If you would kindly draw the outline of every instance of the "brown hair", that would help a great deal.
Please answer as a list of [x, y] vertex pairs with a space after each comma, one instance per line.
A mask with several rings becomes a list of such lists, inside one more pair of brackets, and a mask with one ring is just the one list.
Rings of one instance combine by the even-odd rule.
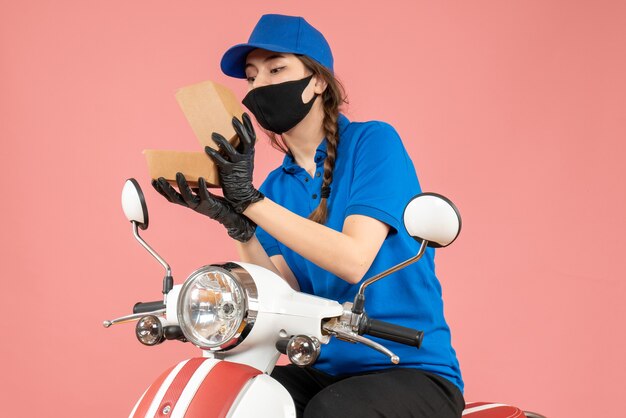
[[[324, 163], [324, 171], [322, 187], [322, 191], [326, 190], [326, 193], [321, 192], [320, 205], [309, 215], [309, 219], [321, 224], [326, 222], [328, 213], [327, 200], [333, 178], [333, 173], [336, 157], [336, 153], [339, 140], [338, 122], [340, 106], [348, 103], [343, 86], [339, 80], [325, 67], [308, 57], [303, 55], [296, 55], [303, 63], [315, 76], [323, 79], [327, 83], [327, 87], [321, 96], [324, 115], [323, 120], [323, 128], [327, 142], [327, 156]], [[273, 133], [268, 132], [272, 146], [277, 149], [291, 156], [291, 154], [283, 138]]]

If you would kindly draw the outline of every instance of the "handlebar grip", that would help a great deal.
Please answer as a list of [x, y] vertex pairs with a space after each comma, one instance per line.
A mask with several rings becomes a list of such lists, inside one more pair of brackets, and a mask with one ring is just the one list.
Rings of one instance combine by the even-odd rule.
[[365, 334], [384, 339], [415, 347], [419, 349], [422, 343], [424, 333], [421, 331], [393, 324], [386, 322], [365, 317], [362, 321], [361, 325], [359, 328], [359, 334], [361, 335]]
[[146, 313], [151, 312], [162, 309], [166, 307], [163, 301], [155, 301], [149, 302], [144, 303], [140, 302], [136, 303], [133, 308], [133, 314], [142, 313]]

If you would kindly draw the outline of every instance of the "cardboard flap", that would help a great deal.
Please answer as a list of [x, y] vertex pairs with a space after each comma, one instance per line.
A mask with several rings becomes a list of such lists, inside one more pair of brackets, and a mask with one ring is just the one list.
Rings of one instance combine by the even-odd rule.
[[234, 116], [241, 119], [243, 110], [233, 92], [224, 86], [210, 81], [206, 81], [185, 87], [180, 88], [175, 95], [179, 105], [202, 147], [209, 146], [216, 149], [216, 145], [211, 138], [212, 132], [217, 132], [233, 143], [237, 139], [236, 134], [232, 126], [232, 120]]

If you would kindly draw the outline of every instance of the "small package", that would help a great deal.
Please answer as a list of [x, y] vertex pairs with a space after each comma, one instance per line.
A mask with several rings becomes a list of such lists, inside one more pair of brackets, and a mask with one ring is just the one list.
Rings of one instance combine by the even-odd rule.
[[183, 173], [191, 187], [197, 187], [197, 181], [199, 177], [204, 177], [208, 186], [216, 187], [219, 183], [217, 168], [213, 162], [204, 151], [204, 147], [208, 146], [217, 149], [217, 145], [211, 138], [211, 133], [216, 132], [222, 135], [234, 145], [239, 141], [232, 125], [232, 117], [242, 118], [243, 110], [233, 92], [224, 86], [210, 81], [206, 81], [196, 84], [181, 88], [175, 94], [178, 103], [200, 144], [200, 151], [196, 152], [157, 150], [144, 150], [148, 165], [149, 173], [152, 179], [163, 177], [172, 184], [176, 184], [175, 177], [177, 172]]

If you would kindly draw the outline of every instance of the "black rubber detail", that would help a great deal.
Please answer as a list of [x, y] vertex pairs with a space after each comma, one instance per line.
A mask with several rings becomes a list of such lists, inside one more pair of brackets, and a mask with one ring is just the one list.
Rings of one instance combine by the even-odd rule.
[[287, 354], [287, 346], [290, 340], [290, 338], [285, 338], [287, 339], [280, 339], [276, 342], [275, 346], [278, 351], [283, 354]]
[[358, 315], [363, 313], [364, 309], [365, 298], [363, 294], [358, 293], [355, 297], [353, 305], [352, 310], [353, 313]]
[[187, 342], [187, 341], [184, 335], [180, 326], [174, 325], [171, 325], [163, 327], [163, 332], [165, 339], [170, 340], [178, 340], [183, 342]]
[[169, 293], [169, 292], [173, 287], [173, 277], [171, 276], [165, 276], [163, 282], [163, 289], [162, 293], [165, 294]]
[[369, 317], [364, 316], [359, 327], [359, 334], [362, 335], [366, 334], [371, 336], [388, 340], [411, 346], [414, 346], [419, 349], [422, 343], [424, 333], [421, 331], [401, 326], [378, 320], [367, 318]]
[[161, 301], [154, 301], [152, 302], [145, 302], [147, 303], [140, 302], [136, 303], [133, 308], [133, 314], [142, 313], [146, 313], [151, 312], [162, 309], [165, 309], [165, 304]]

